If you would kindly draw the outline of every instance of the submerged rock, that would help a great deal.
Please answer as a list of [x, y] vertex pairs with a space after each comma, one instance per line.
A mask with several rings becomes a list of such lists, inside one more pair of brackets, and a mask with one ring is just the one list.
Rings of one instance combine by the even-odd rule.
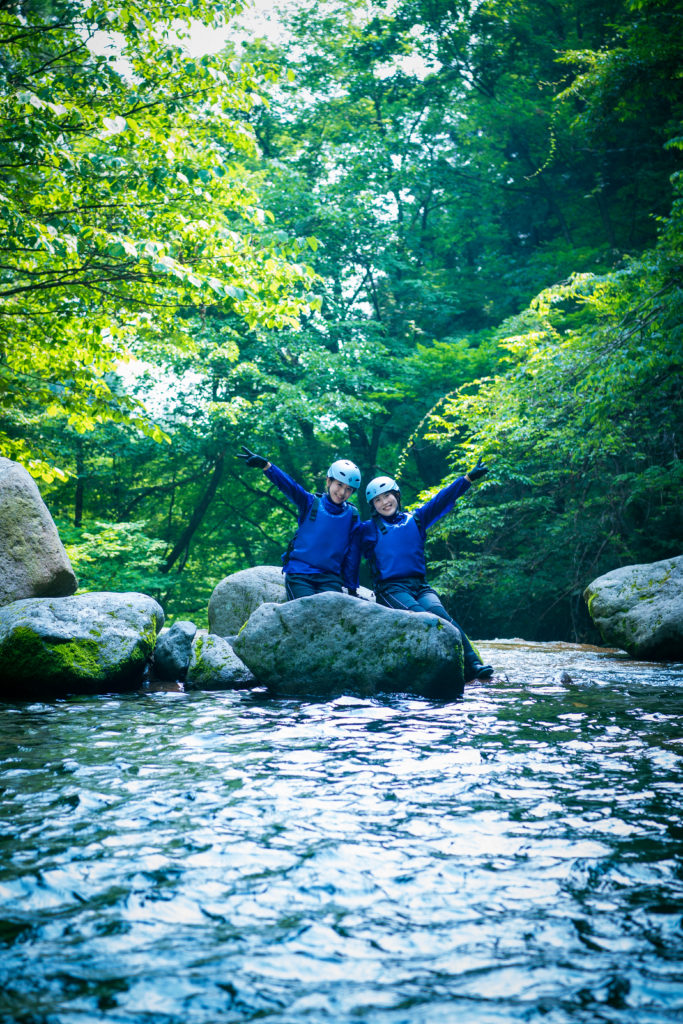
[[72, 595], [77, 587], [76, 577], [53, 520], [32, 477], [21, 465], [6, 458], [0, 458], [0, 606], [25, 598]]
[[590, 615], [607, 645], [623, 649], [633, 658], [652, 660], [683, 660], [683, 555], [653, 563], [628, 566], [611, 571], [590, 583], [584, 593]]
[[325, 593], [282, 604], [264, 604], [255, 610], [234, 641], [234, 649], [260, 682], [279, 694], [326, 696], [341, 692], [353, 692], [368, 696], [382, 691], [405, 692], [444, 699], [452, 699], [462, 695], [464, 686], [462, 647], [458, 631], [449, 623], [431, 614], [399, 611], [334, 593]]
[[238, 632], [255, 609], [264, 603], [281, 603], [287, 600], [283, 573], [280, 567], [272, 566], [259, 566], [234, 573], [222, 580], [215, 588], [210, 598], [208, 612], [210, 633], [223, 637], [231, 636]]
[[186, 690], [200, 689], [207, 690], [242, 689], [254, 686], [256, 681], [253, 674], [234, 652], [230, 644], [221, 637], [201, 631], [195, 637], [192, 643], [191, 654], [185, 686]]
[[192, 643], [197, 631], [196, 625], [190, 621], [178, 620], [168, 629], [164, 629], [158, 639], [154, 650], [153, 665], [153, 671], [156, 678], [169, 681], [181, 680], [185, 678], [190, 660], [192, 649]]
[[133, 688], [141, 683], [146, 665], [155, 645], [157, 633], [163, 624], [164, 614], [158, 603], [148, 596], [136, 593], [89, 593], [59, 598], [37, 598], [21, 600], [0, 609], [0, 697], [22, 699], [36, 694], [51, 695], [73, 692], [86, 693]]

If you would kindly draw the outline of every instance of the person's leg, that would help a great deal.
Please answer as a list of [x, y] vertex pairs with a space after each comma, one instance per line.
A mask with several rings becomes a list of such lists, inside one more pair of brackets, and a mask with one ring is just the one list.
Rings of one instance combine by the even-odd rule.
[[488, 665], [483, 665], [465, 633], [453, 617], [448, 614], [439, 597], [433, 589], [425, 584], [418, 591], [416, 598], [422, 610], [430, 612], [448, 621], [458, 629], [462, 640], [466, 681], [476, 678], [486, 678], [493, 675], [493, 667]]
[[328, 592], [343, 593], [343, 585], [340, 577], [332, 573], [319, 573], [312, 577], [316, 588], [315, 593], [321, 593]]
[[285, 577], [285, 584], [288, 601], [325, 592], [333, 592], [342, 593], [342, 583], [339, 577], [331, 573], [304, 574], [298, 573], [287, 573]]
[[460, 628], [455, 621], [448, 613], [441, 602], [440, 598], [432, 588], [426, 584], [422, 584], [417, 591], [415, 597], [420, 606], [420, 610], [430, 612], [450, 622], [459, 629]]
[[316, 593], [314, 577], [310, 575], [297, 573], [287, 573], [285, 576], [285, 585], [288, 601], [310, 596]]
[[384, 584], [376, 589], [376, 599], [377, 603], [386, 607], [414, 612], [418, 612], [424, 610], [420, 605], [412, 593], [408, 584], [399, 582], [389, 583]]

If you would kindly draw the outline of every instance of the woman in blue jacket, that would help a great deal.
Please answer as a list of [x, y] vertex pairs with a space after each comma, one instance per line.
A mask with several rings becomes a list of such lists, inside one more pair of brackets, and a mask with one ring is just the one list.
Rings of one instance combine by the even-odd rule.
[[425, 611], [435, 614], [453, 624], [462, 636], [466, 680], [493, 676], [492, 666], [482, 664], [465, 633], [444, 608], [438, 595], [426, 582], [425, 542], [427, 529], [453, 509], [456, 500], [470, 488], [472, 482], [484, 476], [489, 471], [480, 458], [475, 468], [442, 489], [428, 502], [412, 512], [401, 511], [400, 488], [392, 478], [383, 476], [373, 479], [366, 488], [366, 498], [373, 511], [372, 518], [360, 524], [360, 537], [362, 552], [371, 564], [377, 602], [388, 607], [416, 612]]
[[327, 472], [326, 493], [319, 495], [309, 492], [267, 459], [242, 446], [242, 453], [236, 457], [244, 460], [247, 466], [264, 470], [266, 477], [290, 500], [296, 505], [298, 513], [298, 529], [283, 556], [283, 570], [287, 595], [289, 600], [329, 591], [341, 593], [344, 585], [352, 596], [357, 596], [360, 555], [358, 510], [346, 500], [360, 487], [361, 475], [357, 466], [349, 460], [343, 459], [333, 462]]

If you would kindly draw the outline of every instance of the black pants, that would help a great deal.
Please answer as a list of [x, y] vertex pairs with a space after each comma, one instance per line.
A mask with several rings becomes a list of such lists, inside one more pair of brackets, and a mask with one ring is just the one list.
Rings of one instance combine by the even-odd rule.
[[430, 612], [451, 623], [459, 632], [462, 640], [466, 677], [468, 671], [479, 659], [468, 638], [456, 621], [448, 614], [435, 591], [421, 577], [409, 577], [381, 582], [375, 590], [377, 603], [387, 607], [415, 612]]
[[285, 584], [288, 601], [325, 592], [343, 593], [341, 578], [333, 573], [321, 573], [312, 574], [290, 573], [285, 574]]

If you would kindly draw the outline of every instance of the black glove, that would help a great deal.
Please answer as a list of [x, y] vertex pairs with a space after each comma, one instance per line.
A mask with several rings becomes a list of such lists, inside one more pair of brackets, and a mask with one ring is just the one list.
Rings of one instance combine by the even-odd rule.
[[269, 465], [269, 460], [252, 452], [242, 444], [242, 453], [238, 453], [236, 457], [245, 460], [246, 465], [251, 468], [257, 468], [264, 469]]
[[484, 476], [488, 473], [488, 467], [482, 463], [482, 457], [480, 456], [476, 466], [466, 474], [472, 482]]

